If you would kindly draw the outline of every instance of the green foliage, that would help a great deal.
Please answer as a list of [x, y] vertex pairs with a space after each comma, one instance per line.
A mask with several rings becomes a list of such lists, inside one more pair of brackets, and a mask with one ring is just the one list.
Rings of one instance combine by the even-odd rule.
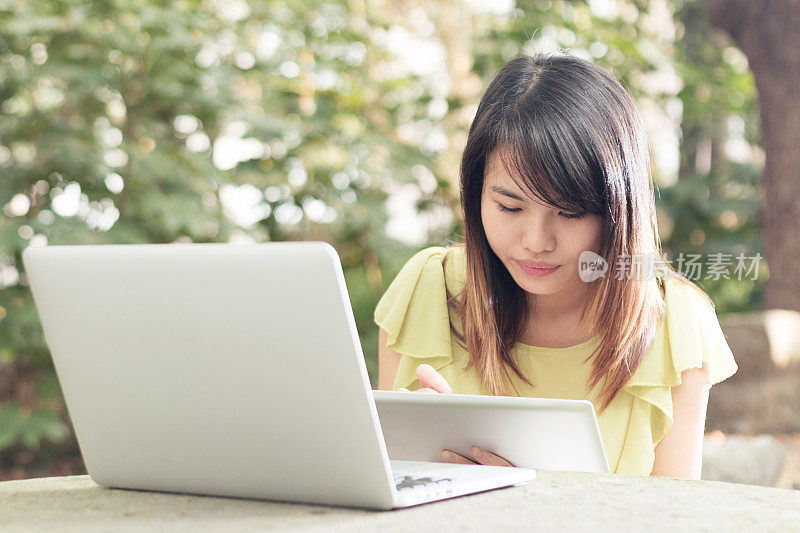
[[[677, 183], [660, 191], [661, 205], [669, 218], [672, 229], [663, 241], [666, 251], [674, 258], [679, 254], [699, 254], [705, 259], [715, 253], [730, 254], [732, 260], [727, 278], [712, 276], [705, 270], [696, 282], [711, 295], [719, 312], [755, 310], [759, 308], [766, 276], [766, 262], [761, 260], [756, 275], [741, 276], [733, 272], [737, 256], [743, 255], [748, 269], [757, 255], [765, 256], [760, 222], [763, 205], [761, 189], [761, 171], [750, 162], [745, 164], [729, 160], [723, 143], [730, 136], [728, 122], [734, 118], [743, 126], [742, 137], [749, 145], [758, 146], [760, 139], [759, 122], [755, 84], [744, 55], [718, 33], [709, 32], [702, 1], [688, 0], [675, 3], [679, 6], [676, 15], [684, 30], [682, 38], [676, 42], [676, 68], [684, 85], [678, 95], [683, 111], [681, 125], [681, 167]], [[696, 157], [705, 141], [710, 159], [707, 170], [698, 173]]]
[[[689, 175], [684, 177], [673, 186], [661, 191], [661, 204], [674, 222], [674, 227], [668, 239], [664, 243], [665, 254], [675, 262], [680, 253], [700, 255], [703, 259], [704, 267], [700, 275], [692, 280], [713, 296], [718, 312], [750, 310], [758, 309], [765, 276], [765, 260], [754, 260], [758, 253], [763, 259], [762, 237], [760, 231], [762, 205], [759, 192], [760, 174], [748, 165], [730, 165], [730, 171], [723, 173], [716, 169], [706, 175]], [[717, 277], [708, 270], [708, 258], [719, 253], [727, 255], [729, 260], [725, 275]], [[755, 263], [758, 268], [754, 275], [734, 272], [739, 254], [743, 257], [746, 270]]]
[[[398, 27], [425, 35], [424, 16], [405, 4], [335, 0], [322, 3], [128, 0], [80, 2], [72, 0], [0, 1], [0, 207], [5, 211], [0, 220], [0, 480], [6, 476], [11, 451], [63, 441], [62, 455], [79, 453], [68, 426], [60, 391], [19, 256], [26, 246], [44, 244], [322, 240], [332, 243], [340, 254], [370, 376], [377, 378], [377, 329], [371, 321], [376, 302], [405, 261], [422, 245], [441, 245], [463, 233], [460, 219], [430, 232], [424, 243], [408, 244], [386, 235], [386, 201], [393, 186], [416, 188], [419, 212], [458, 211], [457, 159], [441, 149], [432, 149], [419, 139], [441, 127], [455, 148], [462, 142], [470, 121], [450, 122], [429, 112], [435, 94], [447, 103], [446, 117], [468, 117], [480, 94], [461, 90], [468, 80], [455, 79], [443, 95], [438, 74], [392, 73], [397, 57], [378, 37]], [[715, 126], [727, 113], [744, 116], [748, 138], [755, 143], [752, 79], [730, 66], [735, 55], [710, 50], [693, 18], [695, 2], [675, 2], [686, 31], [677, 39], [642, 21], [648, 15], [649, 1], [623, 1], [624, 17], [600, 17], [584, 2], [561, 0], [521, 0], [509, 14], [475, 13], [470, 28], [445, 29], [443, 3], [421, 4], [435, 28], [427, 38], [445, 42], [447, 54], [463, 52], [473, 61], [469, 74], [485, 85], [504, 62], [518, 54], [544, 50], [554, 41], [563, 51], [588, 50], [594, 60], [614, 73], [635, 96], [667, 107], [676, 95], [646, 83], [647, 74], [671, 64], [685, 81], [680, 98], [686, 124], [717, 139], [724, 135]], [[759, 251], [757, 173], [751, 166], [719, 164], [710, 175], [691, 176], [684, 171], [677, 185], [661, 187], [662, 204], [674, 227], [665, 243], [672, 250], [722, 250], [738, 246]], [[707, 287], [725, 310], [752, 307], [757, 285], [719, 283]], [[732, 229], [718, 222], [727, 209], [741, 215], [745, 223]], [[415, 168], [429, 169], [435, 180], [435, 190], [423, 186]], [[420, 127], [422, 136], [400, 136], [401, 125]], [[230, 206], [245, 203], [244, 219]], [[695, 238], [698, 227], [706, 234], [702, 244]]]
[[0, 452], [16, 444], [21, 444], [29, 448], [37, 448], [44, 439], [59, 441], [69, 434], [66, 424], [61, 420], [58, 414], [48, 409], [41, 408], [28, 412], [23, 411], [14, 403], [8, 403], [0, 407], [0, 429]]
[[[371, 371], [375, 370], [377, 338], [370, 311], [383, 289], [381, 272], [391, 251], [409, 251], [384, 237], [386, 182], [413, 182], [408, 169], [429, 160], [417, 145], [396, 139], [396, 125], [422, 116], [425, 106], [408, 98], [395, 106], [384, 106], [383, 97], [419, 84], [412, 75], [364, 84], [387, 53], [377, 47], [365, 48], [366, 31], [385, 24], [374, 16], [349, 11], [347, 2], [332, 2], [311, 11], [306, 4], [198, 2], [107, 1], [87, 2], [33, 0], [23, 4], [0, 2], [0, 173], [0, 206], [6, 206], [0, 225], [0, 264], [17, 278], [0, 285], [0, 353], [16, 374], [24, 367], [33, 392], [20, 399], [19, 409], [31, 411], [22, 434], [19, 425], [0, 425], [3, 442], [31, 442], [58, 436], [45, 414], [57, 412], [45, 400], [60, 393], [21, 264], [20, 253], [28, 245], [95, 243], [271, 241], [316, 239], [331, 242], [340, 252]], [[239, 221], [225, 205], [225, 196], [255, 193], [254, 218]], [[227, 151], [234, 160], [220, 163], [214, 156], [226, 138], [240, 143]], [[11, 418], [11, 397], [20, 384], [9, 390], [0, 389], [0, 400]], [[334, 79], [325, 88], [314, 79]], [[241, 155], [242, 146], [256, 149]]]

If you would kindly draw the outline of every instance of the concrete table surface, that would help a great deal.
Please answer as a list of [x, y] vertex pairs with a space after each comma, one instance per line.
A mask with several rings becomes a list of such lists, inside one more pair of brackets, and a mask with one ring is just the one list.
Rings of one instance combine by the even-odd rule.
[[372, 511], [333, 507], [104, 488], [94, 483], [89, 476], [38, 478], [0, 483], [0, 531], [81, 531], [297, 531], [368, 531], [379, 528], [383, 531], [485, 531], [489, 530], [576, 531], [715, 531], [800, 531], [800, 491], [709, 481], [694, 481], [671, 478], [542, 471], [537, 471], [537, 479], [527, 486], [506, 488], [395, 511]]

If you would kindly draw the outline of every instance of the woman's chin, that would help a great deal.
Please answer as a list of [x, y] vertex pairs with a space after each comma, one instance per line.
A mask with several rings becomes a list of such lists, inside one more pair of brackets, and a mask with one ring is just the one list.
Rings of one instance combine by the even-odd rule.
[[558, 280], [550, 280], [546, 278], [534, 278], [526, 277], [522, 279], [517, 276], [513, 276], [518, 286], [527, 292], [534, 295], [546, 295], [558, 293], [562, 287]]

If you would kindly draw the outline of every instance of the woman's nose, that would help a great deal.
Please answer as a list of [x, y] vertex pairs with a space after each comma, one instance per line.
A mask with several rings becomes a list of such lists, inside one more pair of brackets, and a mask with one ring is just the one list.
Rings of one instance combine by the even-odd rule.
[[543, 254], [548, 252], [552, 252], [555, 247], [555, 235], [549, 222], [542, 217], [537, 220], [530, 220], [526, 225], [523, 237], [523, 246], [534, 254]]

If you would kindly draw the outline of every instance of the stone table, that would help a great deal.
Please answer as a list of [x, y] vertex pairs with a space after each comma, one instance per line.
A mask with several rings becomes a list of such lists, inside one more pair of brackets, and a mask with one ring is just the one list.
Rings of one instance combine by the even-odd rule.
[[535, 481], [526, 486], [501, 489], [400, 510], [386, 512], [250, 500], [102, 488], [87, 476], [69, 476], [0, 482], [0, 531], [81, 531], [271, 531], [275, 530], [326, 531], [453, 531], [521, 530], [538, 531], [578, 530], [583, 531], [694, 531], [800, 531], [800, 491], [712, 481], [696, 481], [673, 478], [558, 472], [539, 470]]

